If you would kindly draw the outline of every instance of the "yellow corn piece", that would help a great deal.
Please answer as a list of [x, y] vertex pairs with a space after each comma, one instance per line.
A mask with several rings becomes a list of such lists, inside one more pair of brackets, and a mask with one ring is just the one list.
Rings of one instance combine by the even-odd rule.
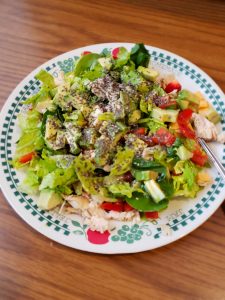
[[212, 183], [213, 182], [212, 178], [208, 173], [204, 172], [199, 172], [197, 175], [197, 184], [200, 186], [206, 186]]
[[207, 108], [209, 107], [209, 103], [205, 99], [201, 92], [197, 91], [199, 92], [194, 93], [194, 94], [199, 100], [199, 109], [206, 108]]

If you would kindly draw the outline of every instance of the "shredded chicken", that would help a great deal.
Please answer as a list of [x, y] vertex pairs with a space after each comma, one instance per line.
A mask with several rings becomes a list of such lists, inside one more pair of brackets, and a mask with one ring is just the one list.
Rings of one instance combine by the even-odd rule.
[[78, 209], [87, 209], [89, 205], [89, 200], [88, 198], [84, 196], [68, 195], [64, 195], [63, 198], [68, 201], [73, 208]]
[[82, 215], [84, 218], [84, 222], [89, 225], [92, 230], [96, 230], [102, 232], [106, 230], [111, 230], [114, 226], [113, 221], [131, 221], [132, 223], [136, 223], [140, 222], [140, 216], [139, 212], [135, 210], [127, 212], [117, 212], [113, 211], [107, 212], [99, 207], [100, 202], [98, 198], [97, 200], [97, 196], [93, 198], [93, 195], [92, 197], [93, 200], [89, 203], [89, 207], [86, 209], [82, 210]]
[[201, 115], [199, 114], [193, 113], [192, 116], [192, 120], [194, 124], [195, 130], [196, 133], [198, 137], [202, 138], [207, 141], [217, 141], [221, 143], [224, 143], [225, 141], [225, 134], [223, 133], [218, 134], [218, 131], [215, 125], [207, 119]]

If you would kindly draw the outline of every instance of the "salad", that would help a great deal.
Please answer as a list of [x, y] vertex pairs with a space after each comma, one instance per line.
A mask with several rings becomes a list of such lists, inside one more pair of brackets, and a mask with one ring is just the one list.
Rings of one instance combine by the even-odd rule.
[[183, 88], [175, 78], [163, 78], [150, 64], [150, 54], [143, 44], [137, 44], [129, 51], [122, 46], [111, 50], [105, 49], [99, 54], [86, 51], [75, 61], [73, 72], [60, 73], [57, 79], [43, 69], [34, 77], [43, 83], [38, 93], [24, 101], [24, 110], [17, 116], [21, 132], [12, 164], [16, 168], [23, 168], [26, 176], [20, 187], [22, 192], [38, 195], [37, 205], [44, 210], [56, 209], [64, 213], [75, 213], [82, 216], [91, 229], [101, 231], [110, 230], [111, 220], [139, 222], [141, 218], [154, 219], [159, 217], [159, 212], [167, 208], [170, 201], [178, 197], [194, 198], [203, 187], [213, 181], [204, 168], [209, 166], [207, 157], [197, 140], [197, 136], [210, 140], [224, 141], [224, 134], [218, 134], [215, 124], [220, 121], [220, 116], [199, 92], [193, 93]]

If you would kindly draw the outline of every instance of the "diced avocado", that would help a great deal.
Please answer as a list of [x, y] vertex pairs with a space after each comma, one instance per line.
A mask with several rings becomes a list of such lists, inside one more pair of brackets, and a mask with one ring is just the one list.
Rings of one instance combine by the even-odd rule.
[[57, 206], [62, 203], [62, 199], [60, 195], [51, 190], [45, 189], [47, 190], [42, 190], [40, 193], [39, 200], [38, 198], [37, 203], [38, 207], [44, 210], [50, 210], [56, 207]]
[[52, 115], [48, 115], [47, 117], [45, 129], [45, 138], [46, 140], [50, 139], [56, 135], [58, 130], [61, 126], [61, 124], [60, 120], [56, 117]]
[[128, 117], [128, 123], [131, 124], [136, 124], [141, 117], [141, 111], [139, 110], [135, 110], [129, 114]]
[[179, 104], [182, 110], [187, 109], [189, 105], [189, 101], [185, 100], [180, 100]]
[[146, 80], [155, 81], [157, 77], [159, 74], [158, 72], [152, 69], [143, 67], [144, 66], [139, 66], [137, 70]]
[[106, 58], [102, 57], [103, 58], [99, 58], [98, 61], [103, 68], [107, 70], [110, 70], [112, 66], [112, 62], [110, 58]]
[[174, 123], [176, 122], [179, 111], [180, 110], [169, 110], [171, 109], [165, 110], [157, 107], [152, 109], [151, 117], [158, 120], [162, 122], [170, 122]]
[[58, 154], [60, 155], [55, 155], [51, 156], [51, 159], [55, 160], [56, 162], [57, 167], [61, 168], [66, 169], [69, 167], [70, 167], [74, 160], [74, 156], [69, 154]]
[[97, 131], [93, 128], [84, 128], [82, 132], [81, 141], [80, 139], [79, 143], [82, 147], [87, 148], [95, 144], [97, 137]]
[[195, 103], [199, 105], [199, 98], [191, 92], [187, 90], [184, 89], [180, 91], [178, 95], [178, 101], [181, 100], [187, 100], [187, 101]]
[[132, 174], [138, 182], [139, 181], [147, 181], [151, 179], [155, 179], [154, 180], [157, 178], [158, 174], [157, 172], [148, 170], [146, 171], [133, 170], [132, 173]]
[[81, 151], [78, 145], [78, 142], [81, 137], [81, 131], [80, 129], [75, 127], [72, 127], [66, 131], [66, 139], [70, 147], [70, 152], [73, 154], [77, 154]]
[[193, 155], [193, 153], [188, 150], [184, 145], [181, 145], [177, 150], [177, 154], [180, 159], [182, 160], [186, 160], [190, 159]]
[[116, 146], [116, 145], [121, 138], [125, 133], [127, 128], [124, 123], [120, 122], [117, 122], [115, 123], [111, 121], [107, 121], [109, 122], [104, 122], [99, 130], [100, 133], [107, 136], [110, 140], [110, 144], [112, 147]]
[[56, 150], [61, 149], [65, 147], [66, 139], [66, 134], [65, 130], [61, 130], [63, 129], [59, 130], [58, 131], [56, 136], [55, 145], [55, 149], [53, 150]]
[[59, 106], [64, 110], [68, 110], [70, 108], [71, 104], [69, 100], [69, 97], [73, 97], [70, 94], [70, 85], [69, 83], [65, 83], [65, 84], [59, 86], [57, 92], [54, 97], [53, 100], [54, 103]]
[[65, 147], [66, 139], [66, 134], [64, 130], [60, 129], [57, 132], [56, 136], [53, 136], [53, 137], [49, 139], [45, 139], [45, 142], [48, 148], [53, 150], [57, 150], [61, 149]]
[[221, 116], [217, 113], [213, 107], [209, 107], [204, 109], [199, 109], [199, 114], [200, 114], [206, 118], [211, 122], [215, 124], [216, 124], [221, 120]]
[[110, 140], [109, 138], [102, 135], [100, 138], [98, 138], [95, 144], [95, 155], [94, 159], [98, 166], [104, 166], [106, 165], [109, 158], [110, 146]]
[[155, 180], [151, 179], [152, 180], [146, 181], [144, 183], [146, 191], [147, 191], [150, 195], [156, 203], [160, 202], [162, 200], [166, 197], [165, 195], [158, 184]]
[[125, 115], [125, 107], [126, 107], [125, 103], [126, 99], [125, 97], [126, 93], [122, 92], [120, 92], [120, 97], [114, 101], [111, 102], [111, 109], [114, 115], [115, 120], [124, 119]]
[[76, 110], [71, 113], [67, 113], [62, 116], [64, 117], [66, 121], [68, 121], [72, 122], [75, 126], [84, 127], [86, 124], [86, 120], [85, 120], [83, 115], [81, 111]]

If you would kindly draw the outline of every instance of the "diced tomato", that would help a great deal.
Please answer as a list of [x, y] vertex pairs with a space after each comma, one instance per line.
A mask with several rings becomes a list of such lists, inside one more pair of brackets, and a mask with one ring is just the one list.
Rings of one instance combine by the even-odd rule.
[[105, 210], [109, 211], [113, 211], [122, 212], [124, 208], [124, 205], [122, 201], [118, 200], [117, 202], [103, 202], [100, 207]]
[[26, 163], [32, 160], [33, 158], [36, 154], [36, 152], [31, 152], [27, 154], [26, 154], [19, 158], [19, 162], [22, 163]]
[[187, 138], [194, 139], [195, 139], [195, 132], [187, 125], [182, 125], [184, 124], [180, 125], [179, 124], [179, 128], [182, 135]]
[[118, 47], [119, 48], [114, 48], [112, 51], [112, 55], [113, 59], [117, 59], [118, 57], [119, 52], [120, 48]]
[[82, 56], [89, 54], [93, 52], [88, 51], [84, 51], [84, 53], [83, 51], [81, 55], [84, 55]]
[[130, 206], [126, 201], [124, 204], [124, 210], [125, 212], [132, 211], [134, 208]]
[[126, 173], [122, 175], [123, 181], [128, 182], [132, 182], [134, 178], [133, 177], [130, 171], [126, 172]]
[[145, 216], [146, 218], [155, 219], [159, 218], [159, 215], [157, 211], [153, 211], [155, 212], [145, 212]]
[[181, 111], [178, 116], [177, 121], [181, 133], [184, 137], [192, 139], [195, 139], [195, 133], [190, 127], [190, 121], [193, 111], [190, 109], [186, 109], [182, 111]]
[[144, 135], [146, 132], [146, 128], [142, 127], [136, 129], [134, 129], [129, 132], [137, 135]]
[[127, 202], [123, 202], [122, 200], [118, 200], [117, 202], [103, 202], [100, 207], [105, 210], [108, 211], [114, 211], [121, 212], [125, 211], [126, 212], [134, 210], [132, 209], [134, 208], [130, 206]]
[[175, 80], [171, 82], [166, 85], [165, 90], [168, 94], [169, 93], [175, 90], [180, 91], [181, 89], [181, 84], [177, 81]]
[[156, 144], [168, 146], [173, 146], [171, 145], [175, 142], [176, 138], [174, 135], [169, 132], [166, 128], [162, 127], [160, 127], [152, 137], [152, 141]]
[[171, 107], [172, 106], [176, 106], [177, 104], [176, 100], [174, 100], [170, 101], [170, 102], [159, 105], [159, 106], [161, 109], [165, 109]]
[[178, 123], [187, 124], [190, 120], [192, 116], [193, 111], [192, 110], [188, 108], [189, 109], [184, 109], [184, 110], [180, 112], [177, 119]]
[[206, 154], [202, 151], [200, 150], [202, 149], [198, 148], [197, 149], [193, 151], [193, 155], [191, 159], [191, 161], [200, 166], [204, 166], [205, 164], [208, 160], [208, 158]]

